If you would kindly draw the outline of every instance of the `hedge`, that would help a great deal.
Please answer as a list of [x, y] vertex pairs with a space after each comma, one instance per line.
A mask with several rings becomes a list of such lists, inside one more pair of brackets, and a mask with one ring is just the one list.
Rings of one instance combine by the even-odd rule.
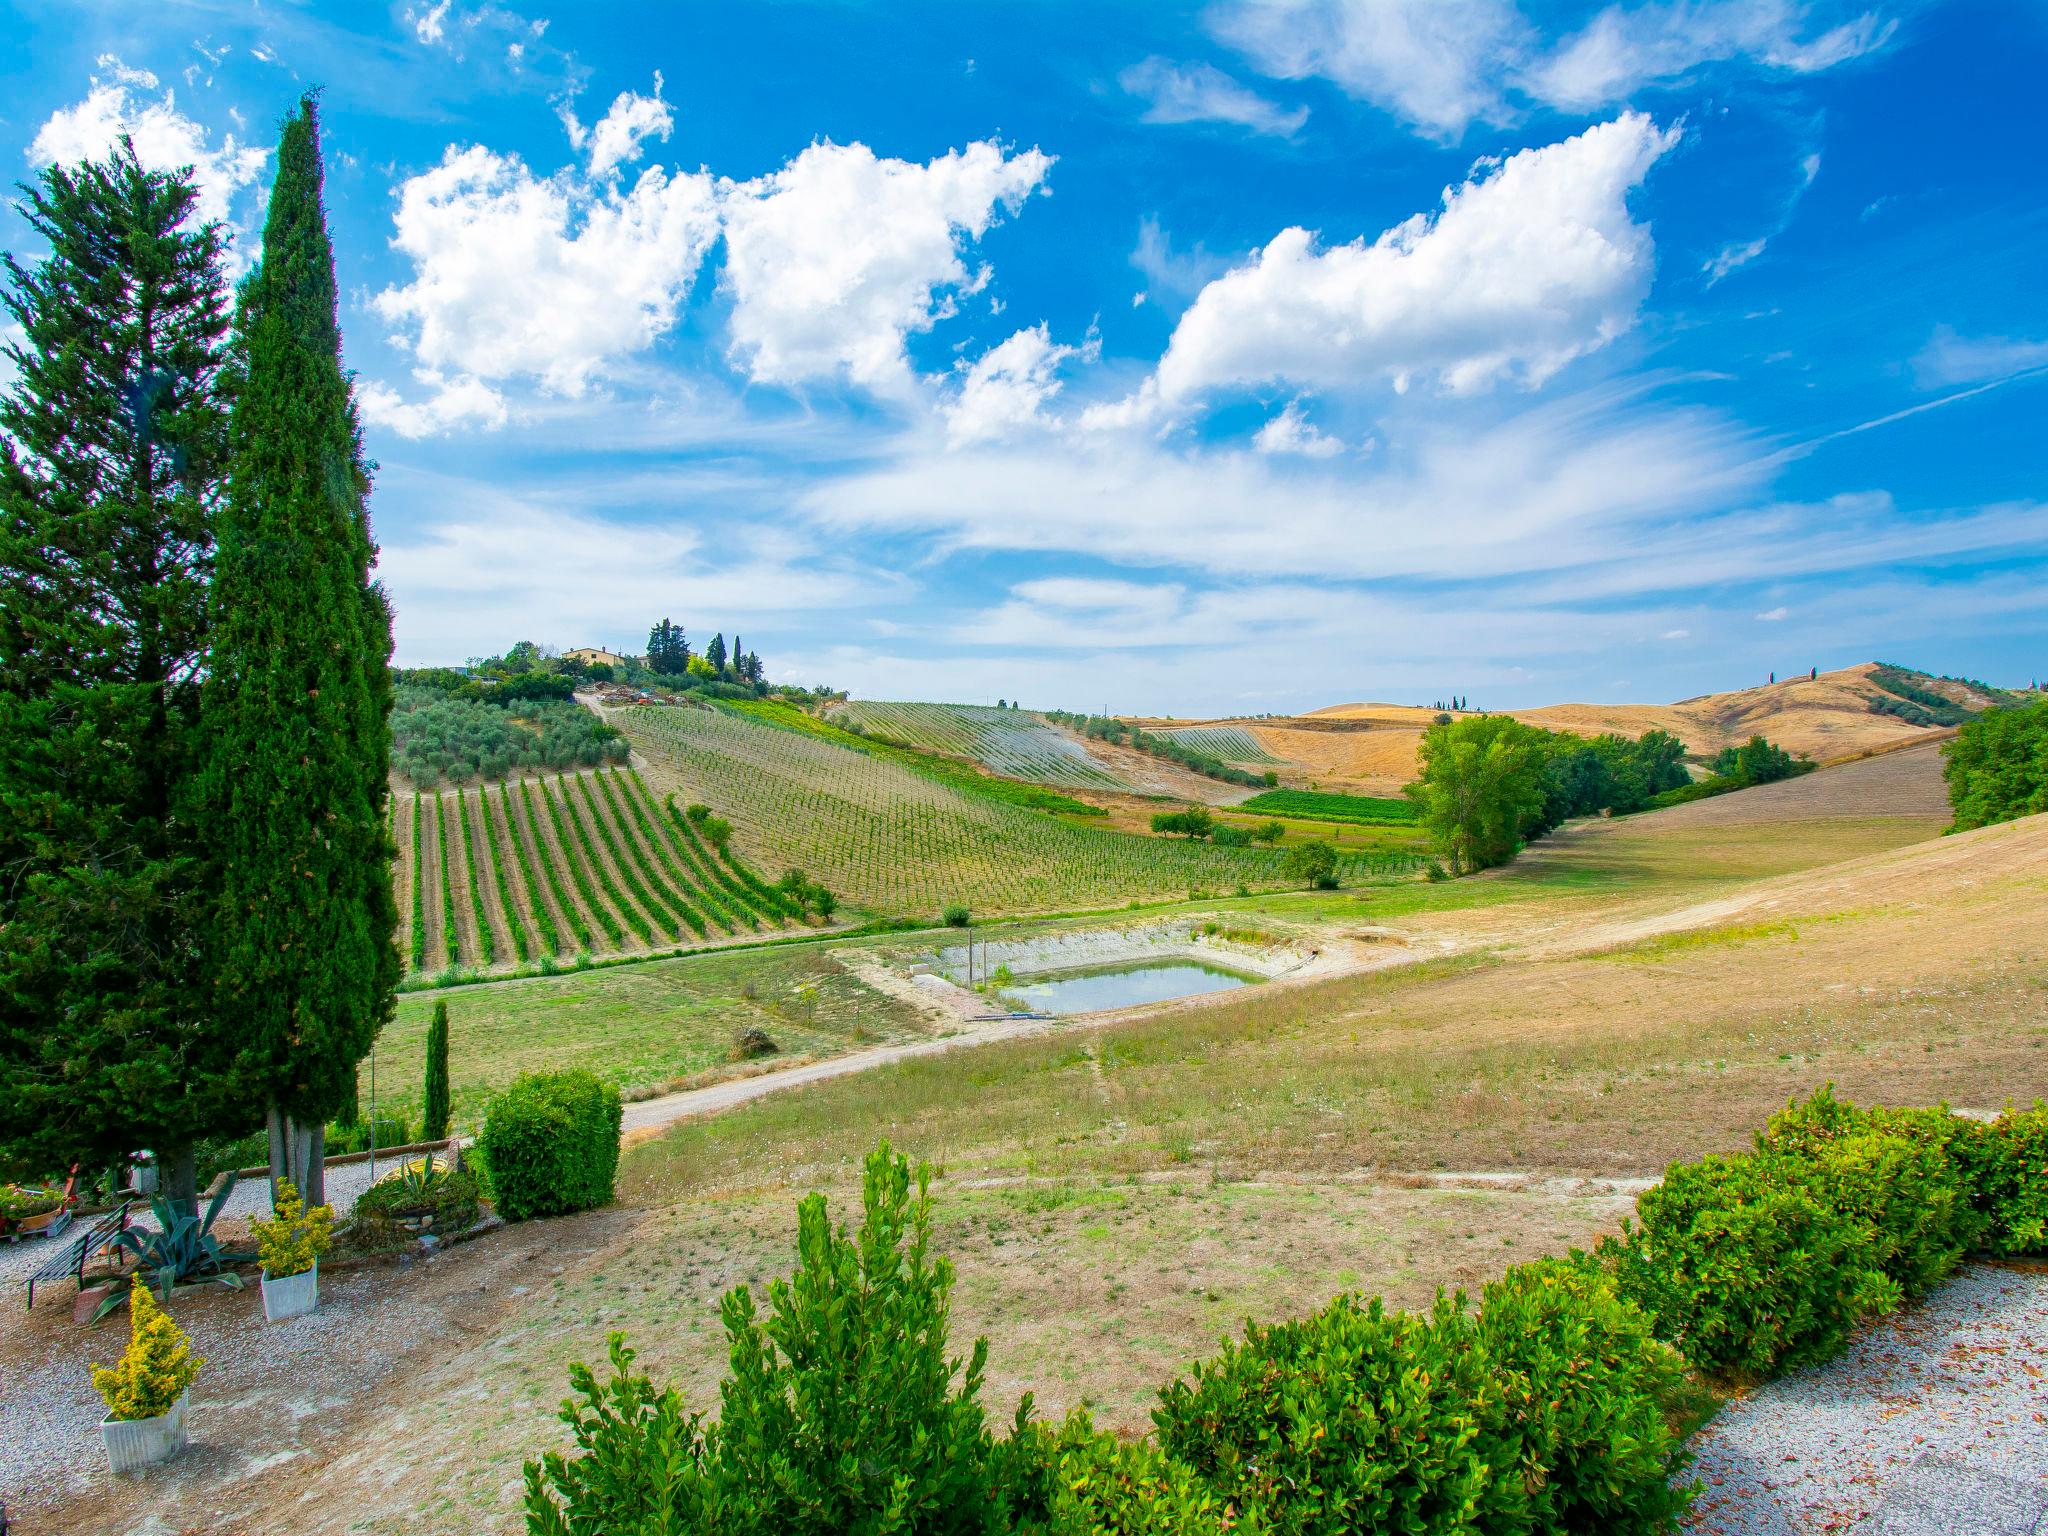
[[618, 1160], [622, 1110], [618, 1089], [583, 1070], [523, 1076], [490, 1102], [479, 1145], [496, 1209], [508, 1222], [557, 1215], [601, 1206], [611, 1202]]
[[1749, 1153], [1675, 1165], [1639, 1201], [1636, 1221], [1592, 1251], [1513, 1267], [1483, 1291], [1476, 1314], [1454, 1293], [1420, 1314], [1345, 1295], [1307, 1318], [1257, 1325], [1160, 1391], [1153, 1438], [1131, 1444], [1096, 1429], [1081, 1409], [1055, 1427], [1032, 1421], [1028, 1394], [1006, 1436], [992, 1432], [977, 1401], [988, 1357], [984, 1338], [962, 1359], [948, 1350], [951, 1266], [932, 1253], [927, 1175], [881, 1146], [868, 1161], [860, 1232], [834, 1231], [816, 1193], [800, 1207], [797, 1272], [769, 1288], [772, 1317], [761, 1319], [745, 1286], [722, 1303], [733, 1364], [714, 1423], [632, 1370], [632, 1352], [613, 1334], [611, 1377], [572, 1368], [579, 1399], [564, 1406], [578, 1454], [549, 1454], [526, 1468], [528, 1531], [550, 1536], [609, 1529], [719, 1529], [730, 1533], [973, 1532], [985, 1536], [1377, 1536], [1645, 1536], [1674, 1529], [1697, 1487], [1675, 1486], [1688, 1458], [1676, 1429], [1703, 1397], [1693, 1372], [1724, 1380], [1761, 1377], [1833, 1354], [1860, 1321], [1932, 1286], [1974, 1248], [2009, 1254], [2048, 1248], [2048, 1104], [1982, 1124], [1938, 1110], [1860, 1110], [1823, 1091], [1773, 1117]]

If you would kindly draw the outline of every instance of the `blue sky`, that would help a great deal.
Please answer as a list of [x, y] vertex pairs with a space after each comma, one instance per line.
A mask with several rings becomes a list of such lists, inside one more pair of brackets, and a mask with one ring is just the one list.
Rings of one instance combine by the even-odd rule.
[[[2048, 185], [2041, 176], [2048, 5], [1882, 0], [1649, 0], [1610, 5], [1473, 0], [1216, 0], [1211, 4], [304, 4], [162, 3], [10, 6], [0, 137], [19, 177], [132, 132], [145, 158], [197, 165], [207, 204], [254, 251], [276, 119], [307, 85], [322, 96], [346, 340], [379, 469], [374, 510], [405, 663], [454, 661], [523, 639], [640, 648], [655, 617], [743, 636], [777, 675], [866, 694], [1202, 714], [1464, 693], [1477, 705], [1672, 698], [1875, 657], [2014, 683], [2047, 672]], [[11, 212], [0, 243], [35, 254]]]

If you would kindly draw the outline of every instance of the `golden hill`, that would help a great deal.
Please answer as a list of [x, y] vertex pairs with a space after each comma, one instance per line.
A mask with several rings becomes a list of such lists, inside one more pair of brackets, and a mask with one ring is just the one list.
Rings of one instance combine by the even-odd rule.
[[[1543, 727], [1589, 735], [1611, 732], [1634, 736], [1659, 728], [1679, 737], [1693, 755], [1705, 757], [1760, 733], [1790, 751], [1827, 763], [1945, 737], [1949, 732], [1871, 710], [1871, 700], [1882, 693], [1870, 679], [1878, 664], [1867, 663], [1810, 678], [1803, 675], [1758, 687], [1701, 696], [1668, 704], [1560, 704], [1508, 712], [1516, 718]], [[1414, 775], [1416, 744], [1436, 712], [1425, 708], [1362, 701], [1336, 705], [1295, 717], [1242, 722], [1269, 752], [1293, 766], [1282, 779], [1383, 794], [1395, 792]], [[1921, 685], [1974, 709], [1993, 702], [1961, 684], [1922, 678]]]

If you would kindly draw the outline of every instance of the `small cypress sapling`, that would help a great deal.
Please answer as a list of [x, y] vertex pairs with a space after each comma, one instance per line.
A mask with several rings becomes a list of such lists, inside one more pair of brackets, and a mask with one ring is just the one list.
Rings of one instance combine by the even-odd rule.
[[447, 1003], [437, 999], [427, 1037], [423, 1108], [422, 1139], [426, 1141], [442, 1140], [447, 1137], [450, 1111], [449, 1098], [449, 1028]]

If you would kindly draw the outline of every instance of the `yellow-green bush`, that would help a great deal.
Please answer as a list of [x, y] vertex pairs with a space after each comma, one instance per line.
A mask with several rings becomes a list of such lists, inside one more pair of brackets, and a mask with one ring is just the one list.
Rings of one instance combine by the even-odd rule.
[[129, 1293], [132, 1332], [126, 1350], [114, 1367], [91, 1365], [92, 1382], [104, 1399], [110, 1417], [120, 1422], [155, 1418], [169, 1412], [194, 1379], [203, 1360], [191, 1354], [187, 1337], [174, 1321], [159, 1308], [147, 1286], [136, 1285]]

